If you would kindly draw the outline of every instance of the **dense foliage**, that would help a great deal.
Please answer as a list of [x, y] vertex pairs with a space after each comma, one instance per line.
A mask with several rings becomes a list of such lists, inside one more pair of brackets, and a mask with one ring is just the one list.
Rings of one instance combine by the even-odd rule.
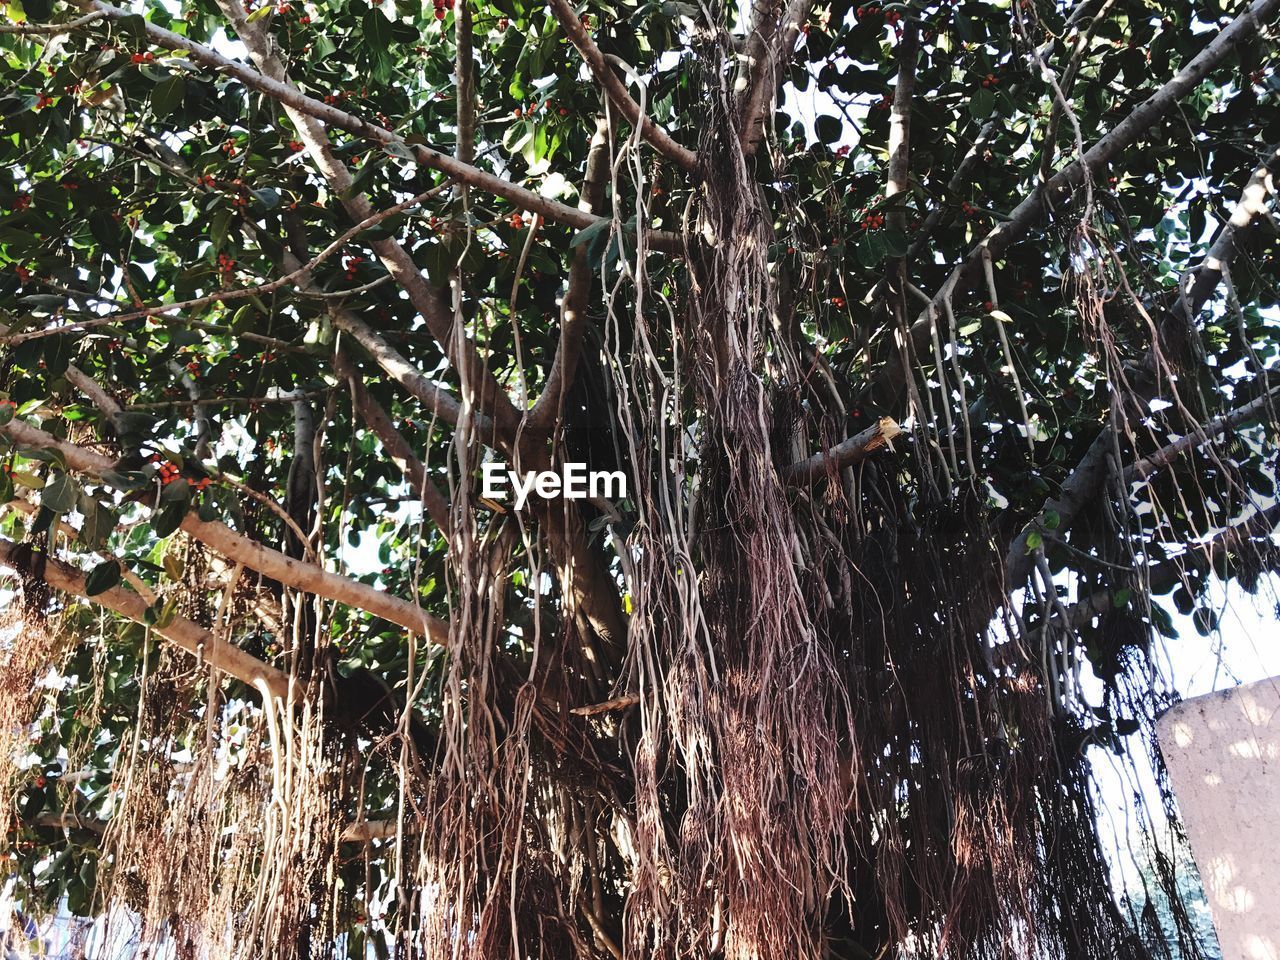
[[[1253, 589], [1274, 563], [1276, 423], [1267, 372], [1277, 359], [1277, 239], [1270, 213], [1280, 140], [1275, 38], [1280, 1], [1036, 0], [715, 4], [492, 0], [137, 3], [12, 1], [0, 37], [0, 441], [1, 562], [13, 572], [0, 700], [11, 891], [24, 913], [105, 916], [119, 938], [172, 943], [180, 956], [872, 957], [1138, 957], [1201, 949], [1174, 849], [1152, 855], [1168, 908], [1154, 927], [1112, 890], [1090, 785], [1090, 748], [1146, 756], [1154, 714], [1172, 700], [1156, 656], [1180, 610], [1207, 636], [1217, 625], [1205, 588], [1216, 575]], [[534, 471], [573, 461], [628, 475], [626, 498], [533, 498], [525, 510], [480, 497], [480, 467], [492, 459]]]

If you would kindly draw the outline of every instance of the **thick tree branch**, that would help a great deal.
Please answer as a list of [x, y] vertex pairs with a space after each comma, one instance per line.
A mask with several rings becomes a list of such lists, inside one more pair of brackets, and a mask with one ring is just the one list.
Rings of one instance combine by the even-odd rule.
[[[316, 566], [298, 561], [235, 532], [221, 522], [200, 520], [195, 514], [188, 514], [179, 528], [224, 557], [300, 591], [324, 597], [347, 606], [367, 612], [418, 633], [445, 647], [448, 642], [448, 626], [416, 605], [392, 596], [371, 586], [354, 581]], [[0, 433], [22, 446], [56, 451], [69, 470], [99, 477], [114, 466], [110, 459], [74, 444], [59, 440], [43, 431], [17, 420], [0, 427]]]
[[[420, 163], [468, 185], [506, 199], [519, 208], [540, 214], [550, 220], [581, 229], [601, 220], [560, 203], [424, 145], [408, 143], [395, 133], [307, 95], [290, 85], [221, 54], [210, 47], [195, 42], [147, 21], [144, 28], [152, 42], [167, 49], [185, 51], [193, 61], [233, 77], [293, 111], [370, 141], [398, 155], [410, 156]], [[661, 231], [652, 231], [647, 242], [652, 249], [673, 254], [683, 253], [683, 240], [677, 235]], [[135, 15], [131, 11], [97, 0], [89, 0], [88, 8], [116, 20]], [[249, 24], [248, 29], [252, 34], [257, 24]]]
[[389, 416], [368, 391], [361, 375], [342, 352], [338, 350], [333, 361], [335, 372], [349, 383], [352, 392], [354, 408], [365, 424], [378, 438], [386, 453], [403, 473], [411, 488], [419, 497], [428, 514], [447, 537], [451, 529], [451, 515], [448, 501], [427, 474], [425, 466], [414, 453], [402, 434], [395, 428]]
[[[899, 61], [897, 79], [891, 111], [888, 147], [889, 157], [885, 195], [886, 199], [909, 190], [910, 146], [910, 125], [919, 47], [919, 26], [912, 18], [905, 25], [897, 49]], [[900, 230], [905, 226], [905, 212], [898, 210], [891, 214], [891, 222]]]
[[549, 0], [551, 10], [570, 40], [578, 50], [609, 99], [631, 125], [640, 124], [641, 135], [653, 145], [657, 151], [683, 169], [691, 172], [697, 170], [697, 155], [671, 138], [669, 134], [642, 112], [640, 107], [628, 92], [624, 83], [607, 63], [604, 56], [568, 0]]
[[[589, 244], [583, 243], [575, 249], [565, 296], [562, 303], [560, 336], [556, 356], [542, 393], [527, 416], [526, 426], [534, 432], [546, 431], [561, 413], [564, 393], [573, 382], [580, 353], [586, 320], [586, 307], [594, 276], [590, 260]], [[606, 119], [600, 118], [589, 149], [579, 207], [589, 212], [602, 209], [604, 200], [604, 186], [609, 172], [608, 153], [608, 124]]]
[[[1211, 246], [1209, 254], [1192, 273], [1185, 297], [1179, 301], [1183, 322], [1190, 324], [1216, 288], [1236, 251], [1238, 234], [1249, 227], [1264, 211], [1275, 165], [1280, 159], [1280, 148], [1268, 148], [1268, 159], [1252, 175], [1228, 223]], [[1012, 588], [1021, 585], [1030, 573], [1033, 562], [1027, 551], [1028, 540], [1034, 530], [1043, 532], [1045, 512], [1052, 510], [1058, 514], [1059, 522], [1053, 532], [1060, 537], [1070, 527], [1082, 505], [1100, 492], [1105, 474], [1105, 450], [1111, 443], [1110, 429], [1105, 427], [1063, 484], [1063, 500], [1049, 500], [1035, 519], [1011, 543], [1006, 559], [1007, 582]], [[1198, 444], [1197, 433], [1207, 431], [1206, 438], [1259, 412], [1260, 408], [1247, 403], [1248, 413], [1233, 411], [1172, 445], [1175, 449], [1166, 448], [1135, 464], [1126, 471], [1125, 480], [1143, 479], [1189, 446]], [[1272, 398], [1267, 393], [1253, 403], [1266, 405]], [[1148, 366], [1155, 357], [1155, 346], [1145, 359]]]
[[1124, 481], [1129, 482], [1145, 480], [1159, 470], [1167, 466], [1181, 454], [1219, 436], [1233, 427], [1256, 417], [1268, 409], [1280, 393], [1279, 385], [1254, 400], [1227, 412], [1185, 436], [1166, 445], [1128, 466], [1124, 473]]
[[455, 155], [459, 162], [474, 165], [476, 124], [475, 71], [473, 45], [473, 18], [470, 0], [460, 0], [455, 5], [455, 69], [457, 89], [457, 139]]
[[826, 451], [812, 456], [785, 469], [785, 479], [792, 483], [805, 483], [827, 475], [829, 471], [837, 471], [861, 461], [878, 450], [891, 449], [891, 441], [903, 432], [892, 418], [885, 417], [866, 429]]
[[[287, 674], [259, 661], [232, 644], [219, 640], [214, 633], [182, 617], [176, 617], [165, 627], [151, 627], [162, 637], [218, 669], [256, 688], [264, 686], [273, 697], [288, 698], [293, 681]], [[133, 621], [145, 624], [148, 603], [138, 594], [118, 586], [89, 597], [85, 575], [74, 566], [49, 557], [44, 564], [44, 580], [53, 588], [106, 608]], [[19, 545], [0, 538], [0, 565], [21, 571], [22, 561], [19, 556]]]
[[1042, 534], [1049, 528], [1046, 524], [1047, 514], [1056, 514], [1057, 520], [1051, 530], [1059, 536], [1070, 527], [1082, 509], [1093, 500], [1103, 485], [1107, 471], [1107, 454], [1113, 442], [1110, 426], [1101, 430], [1082, 458], [1063, 483], [1058, 497], [1047, 500], [1035, 519], [1010, 544], [1005, 560], [1007, 585], [1014, 589], [1024, 583], [1034, 567], [1034, 551], [1029, 545], [1033, 532]]
[[87, 396], [103, 414], [117, 434], [123, 433], [122, 408], [98, 383], [73, 364], [69, 364], [65, 374], [67, 382]]
[[1180, 288], [1180, 296], [1173, 309], [1174, 315], [1187, 323], [1191, 323], [1203, 305], [1210, 297], [1222, 279], [1224, 265], [1229, 266], [1234, 257], [1242, 234], [1255, 224], [1265, 211], [1268, 203], [1279, 191], [1275, 179], [1280, 170], [1280, 143], [1268, 148], [1267, 155], [1250, 177], [1229, 219], [1216, 236], [1205, 258], [1195, 271], [1189, 285]]
[[757, 4], [757, 14], [747, 45], [749, 76], [739, 104], [739, 137], [744, 156], [753, 156], [763, 139], [768, 101], [779, 82], [782, 68], [790, 62], [803, 27], [814, 5], [814, 0], [790, 0], [779, 26], [764, 21], [772, 16], [773, 2]]
[[[149, 585], [123, 564], [121, 564], [121, 575], [125, 582], [149, 604], [153, 604], [157, 596]], [[0, 506], [0, 510], [8, 509], [20, 512], [30, 517], [38, 516], [41, 507], [22, 499], [16, 498]], [[63, 521], [58, 519], [52, 528], [55, 533], [73, 542], [80, 542], [80, 532]]]
[[[1224, 29], [1179, 72], [1083, 154], [1037, 188], [975, 246], [955, 268], [932, 301], [912, 324], [911, 333], [918, 347], [927, 346], [935, 318], [942, 315], [943, 301], [982, 273], [984, 256], [996, 259], [1038, 221], [1050, 206], [1065, 198], [1071, 189], [1102, 170], [1119, 153], [1133, 144], [1171, 110], [1238, 46], [1256, 35], [1259, 25], [1273, 17], [1280, 8], [1280, 0], [1256, 0]], [[893, 354], [875, 378], [873, 389], [888, 408], [896, 404], [904, 383], [905, 372]]]
[[[395, 239], [387, 238], [370, 244], [388, 271], [402, 288], [451, 363], [467, 373], [464, 379], [476, 389], [475, 406], [492, 417], [503, 436], [514, 436], [519, 417], [505, 391], [479, 356], [472, 341], [455, 334], [452, 312], [434, 289], [429, 286], [407, 251]], [[291, 101], [281, 101], [309, 155], [354, 220], [362, 221], [376, 214], [367, 196], [354, 190], [354, 180], [346, 166], [335, 155], [323, 124]], [[302, 96], [290, 79], [261, 23], [249, 23], [241, 0], [219, 0], [219, 4], [260, 69], [273, 81], [296, 96]], [[288, 255], [285, 266], [293, 273], [297, 268], [296, 258]]]
[[[422, 373], [420, 369], [389, 344], [384, 337], [359, 318], [353, 311], [338, 303], [330, 303], [327, 311], [333, 326], [356, 341], [384, 371], [424, 405], [429, 415], [438, 416], [455, 427], [463, 415], [460, 401]], [[473, 412], [472, 419], [479, 436], [495, 445], [496, 429], [491, 419]], [[283, 255], [285, 268], [292, 271], [298, 261], [286, 250]], [[305, 293], [313, 289], [308, 283], [301, 283], [299, 289]]]

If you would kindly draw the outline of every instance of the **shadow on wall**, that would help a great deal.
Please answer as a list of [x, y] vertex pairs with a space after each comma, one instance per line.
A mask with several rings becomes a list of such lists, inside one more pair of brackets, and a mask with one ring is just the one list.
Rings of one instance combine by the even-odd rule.
[[1185, 701], [1166, 712], [1157, 722], [1157, 733], [1196, 862], [1199, 866], [1225, 960], [1280, 960], [1280, 678], [1272, 678]]

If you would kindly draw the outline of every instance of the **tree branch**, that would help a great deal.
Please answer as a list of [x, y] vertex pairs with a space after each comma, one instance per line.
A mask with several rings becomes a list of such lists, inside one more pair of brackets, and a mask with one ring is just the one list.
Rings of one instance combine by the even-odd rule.
[[[526, 418], [526, 426], [536, 432], [548, 429], [562, 411], [563, 395], [572, 383], [580, 355], [582, 338], [586, 320], [586, 307], [594, 276], [589, 257], [589, 243], [582, 243], [575, 249], [565, 296], [562, 302], [560, 336], [556, 356], [542, 393]], [[600, 118], [589, 149], [579, 207], [589, 212], [601, 209], [604, 201], [604, 184], [609, 172], [608, 155], [608, 124], [606, 118]]]
[[1229, 429], [1258, 415], [1268, 408], [1280, 393], [1280, 385], [1251, 401], [1225, 413], [1187, 435], [1164, 446], [1145, 457], [1129, 465], [1123, 475], [1126, 483], [1145, 480], [1157, 471], [1168, 465], [1179, 455], [1217, 437]]
[[[185, 51], [193, 61], [233, 77], [291, 110], [380, 145], [396, 155], [403, 155], [468, 185], [506, 199], [522, 209], [538, 213], [550, 220], [582, 229], [602, 219], [549, 199], [425, 145], [408, 143], [397, 134], [336, 107], [310, 97], [290, 85], [222, 55], [210, 47], [200, 44], [146, 21], [145, 28], [152, 42], [167, 49]], [[652, 249], [673, 254], [683, 253], [683, 241], [678, 235], [663, 231], [652, 231], [647, 242]], [[133, 16], [133, 12], [98, 0], [89, 0], [89, 8], [115, 20]], [[253, 34], [256, 24], [248, 24], [248, 30]]]
[[1111, 427], [1106, 426], [1099, 433], [1082, 458], [1063, 483], [1058, 497], [1048, 499], [1034, 520], [1024, 528], [1009, 546], [1005, 563], [1007, 585], [1012, 588], [1022, 585], [1030, 574], [1034, 564], [1033, 550], [1028, 547], [1033, 532], [1042, 534], [1047, 528], [1045, 521], [1048, 513], [1055, 513], [1058, 519], [1052, 531], [1060, 536], [1068, 529], [1085, 506], [1092, 501], [1102, 487], [1107, 471], [1107, 454], [1113, 442]]
[[903, 432], [896, 422], [885, 416], [868, 428], [828, 450], [791, 465], [784, 472], [785, 479], [792, 483], [806, 483], [859, 462], [878, 450], [891, 449], [891, 441]]
[[[221, 641], [210, 631], [182, 617], [176, 617], [167, 627], [151, 626], [159, 635], [205, 662], [255, 688], [265, 687], [273, 697], [287, 698], [294, 682], [289, 675], [258, 660], [231, 644]], [[89, 597], [85, 575], [75, 567], [53, 558], [47, 558], [44, 569], [44, 579], [51, 587], [108, 609], [135, 622], [146, 624], [147, 602], [137, 594], [118, 586]], [[17, 555], [19, 545], [5, 539], [0, 539], [0, 564], [22, 572]]]
[[697, 157], [695, 153], [682, 146], [646, 115], [642, 115], [640, 107], [627, 91], [626, 86], [606, 62], [604, 57], [568, 0], [549, 0], [551, 10], [569, 39], [578, 50], [609, 99], [631, 125], [640, 124], [641, 135], [653, 145], [657, 151], [683, 169], [691, 172], [697, 170]]
[[[442, 647], [448, 644], [448, 626], [415, 604], [392, 596], [372, 586], [360, 583], [310, 564], [297, 561], [232, 530], [221, 522], [200, 520], [195, 514], [189, 512], [179, 528], [223, 556], [300, 591], [324, 597], [347, 606], [364, 611], [421, 634]], [[70, 470], [100, 477], [114, 466], [112, 460], [77, 445], [62, 441], [43, 431], [17, 420], [0, 427], [0, 433], [22, 446], [56, 451]]]
[[[927, 344], [935, 317], [942, 315], [942, 301], [982, 272], [983, 256], [997, 258], [1038, 221], [1049, 206], [1066, 196], [1072, 188], [1102, 169], [1120, 152], [1133, 144], [1192, 90], [1240, 44], [1255, 36], [1259, 25], [1280, 10], [1280, 0], [1256, 0], [1226, 27], [1169, 81], [1137, 107], [1122, 121], [1083, 154], [1037, 188], [1010, 213], [1009, 218], [992, 229], [954, 269], [937, 294], [912, 325], [911, 334], [917, 345], [923, 348]], [[896, 404], [904, 382], [905, 372], [892, 354], [874, 380], [873, 387], [887, 407]]]
[[1223, 267], [1233, 260], [1241, 234], [1250, 228], [1264, 212], [1269, 199], [1278, 192], [1274, 177], [1280, 170], [1280, 143], [1267, 148], [1267, 155], [1250, 177], [1228, 221], [1218, 233], [1188, 287], [1180, 287], [1180, 296], [1173, 309], [1174, 314], [1187, 323], [1191, 322], [1216, 288], [1223, 276]]
[[[910, 127], [919, 45], [919, 27], [915, 19], [908, 19], [897, 47], [899, 65], [891, 112], [888, 148], [889, 157], [885, 199], [907, 191], [909, 187]], [[901, 230], [905, 225], [905, 212], [897, 211], [890, 215], [900, 221], [894, 224]]]
[[[1235, 253], [1238, 233], [1246, 228], [1263, 212], [1270, 183], [1270, 172], [1280, 159], [1280, 148], [1269, 148], [1267, 160], [1253, 174], [1228, 223], [1212, 245], [1209, 254], [1193, 272], [1186, 297], [1181, 300], [1184, 321], [1190, 323], [1213, 292]], [[1099, 492], [1105, 473], [1105, 451], [1111, 442], [1110, 428], [1105, 428], [1063, 484], [1063, 494], [1071, 503], [1049, 500], [1038, 515], [1012, 542], [1006, 557], [1007, 582], [1011, 586], [1021, 585], [1030, 573], [1032, 561], [1027, 552], [1028, 539], [1033, 531], [1042, 531], [1046, 511], [1055, 510], [1060, 522], [1053, 532], [1060, 537], [1070, 526], [1082, 505]], [[1259, 409], [1250, 404], [1229, 414], [1127, 468], [1124, 478], [1127, 482], [1144, 478], [1185, 449], [1202, 441], [1196, 434], [1206, 430], [1205, 439], [1257, 413]], [[1253, 404], [1270, 403], [1271, 393], [1266, 393]], [[1156, 349], [1154, 344], [1145, 361], [1148, 365], [1154, 360]]]
[[[334, 309], [330, 314], [336, 328], [347, 333], [363, 347], [385, 372], [425, 405], [428, 412], [441, 417], [455, 426], [463, 415], [459, 401], [435, 385], [412, 364], [352, 312], [344, 309]], [[496, 445], [494, 425], [489, 418], [473, 413], [472, 418], [479, 436], [491, 445]]]
[[[815, 0], [791, 0], [778, 27], [770, 24], [767, 33], [756, 33], [764, 29], [758, 16], [752, 28], [752, 37], [747, 41], [750, 74], [739, 112], [739, 137], [744, 156], [753, 156], [763, 139], [767, 97], [776, 88], [779, 81], [779, 69], [791, 60], [802, 28], [809, 16]], [[758, 5], [768, 11], [774, 4], [770, 3]]]
[[0, 34], [13, 34], [25, 36], [48, 36], [69, 33], [105, 18], [106, 14], [99, 12], [93, 12], [64, 23], [46, 23], [0, 24]]
[[333, 363], [336, 373], [350, 384], [354, 408], [366, 425], [378, 438], [387, 454], [400, 469], [432, 519], [447, 537], [451, 529], [450, 507], [447, 500], [427, 474], [425, 466], [414, 453], [402, 434], [395, 428], [389, 416], [368, 391], [360, 374], [341, 350], [335, 353]]
[[459, 162], [474, 165], [475, 150], [476, 111], [474, 82], [473, 23], [471, 0], [460, 0], [455, 5], [454, 31], [455, 35], [455, 67], [457, 90], [457, 137], [455, 156]]

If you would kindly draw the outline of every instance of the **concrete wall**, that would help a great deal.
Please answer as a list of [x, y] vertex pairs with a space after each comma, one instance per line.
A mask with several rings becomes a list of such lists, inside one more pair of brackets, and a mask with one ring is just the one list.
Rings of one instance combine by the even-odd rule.
[[1157, 732], [1192, 849], [1206, 889], [1225, 960], [1280, 960], [1280, 678], [1273, 678], [1189, 700], [1171, 709], [1157, 723]]

